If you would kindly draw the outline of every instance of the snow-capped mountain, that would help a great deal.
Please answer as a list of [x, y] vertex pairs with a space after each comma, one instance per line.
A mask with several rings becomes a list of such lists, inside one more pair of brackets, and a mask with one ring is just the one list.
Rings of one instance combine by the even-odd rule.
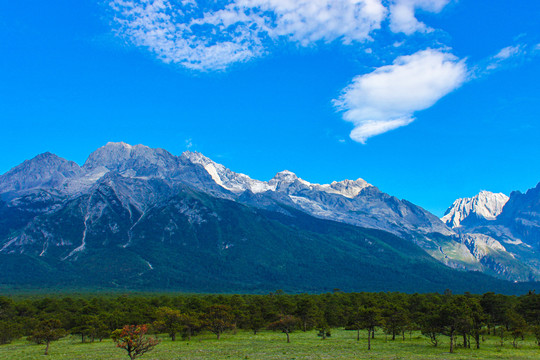
[[434, 215], [415, 205], [404, 200], [400, 200], [381, 191], [363, 179], [335, 181], [330, 184], [314, 184], [300, 178], [291, 171], [285, 170], [277, 173], [273, 178], [268, 181], [255, 180], [246, 175], [235, 173], [220, 164], [214, 162], [201, 154], [192, 152], [185, 152], [181, 157], [189, 159], [192, 163], [201, 165], [212, 179], [225, 190], [240, 195], [237, 200], [258, 207], [269, 207], [268, 199], [272, 199], [271, 203], [279, 202], [297, 208], [317, 217], [349, 223], [355, 225], [379, 229], [402, 235], [411, 231], [423, 233], [438, 232], [449, 235], [453, 232], [438, 220]]
[[[126, 183], [134, 186], [124, 185], [127, 193], [124, 197], [132, 199], [140, 210], [153, 205], [151, 199], [157, 198], [153, 187], [141, 187], [153, 190], [146, 194], [141, 194], [140, 181], [162, 182], [162, 190], [170, 191], [178, 184], [185, 184], [212, 195], [248, 203], [253, 206], [264, 207], [277, 202], [300, 209], [318, 217], [350, 223], [356, 225], [384, 230], [399, 234], [415, 231], [423, 233], [438, 232], [450, 235], [451, 231], [434, 216], [420, 207], [384, 193], [362, 179], [341, 181], [328, 184], [313, 184], [300, 178], [291, 171], [281, 171], [268, 181], [255, 180], [246, 175], [234, 172], [199, 153], [187, 151], [178, 157], [162, 149], [154, 149], [141, 145], [134, 146], [123, 143], [109, 143], [91, 154], [83, 166], [55, 157], [55, 166], [50, 165], [51, 154], [40, 155], [18, 166], [0, 177], [0, 186], [16, 193], [23, 191], [53, 191], [72, 197], [86, 193], [109, 176], [116, 173]], [[26, 176], [27, 162], [32, 164], [30, 176]], [[57, 162], [63, 166], [70, 165], [68, 173]], [[259, 201], [260, 196], [266, 197], [266, 201]], [[42, 181], [29, 181], [38, 177]], [[43, 177], [34, 173], [44, 173]]]
[[457, 199], [447, 210], [441, 219], [448, 227], [457, 228], [467, 221], [472, 222], [480, 220], [495, 220], [502, 211], [509, 198], [508, 196], [502, 193], [494, 193], [487, 191], [482, 191], [473, 197]]
[[303, 189], [323, 191], [328, 193], [337, 194], [350, 198], [353, 198], [359, 194], [361, 190], [372, 185], [361, 179], [355, 181], [347, 180], [322, 185], [316, 184], [312, 184], [296, 176], [293, 172], [286, 170], [277, 173], [272, 179], [267, 182], [253, 179], [244, 174], [233, 172], [222, 165], [214, 162], [200, 153], [187, 151], [181, 156], [196, 164], [200, 164], [208, 173], [217, 184], [230, 191], [236, 193], [242, 193], [248, 190], [255, 194], [270, 191], [277, 191], [288, 192], [297, 187]]
[[[526, 280], [537, 273], [512, 257], [507, 245], [491, 234], [476, 232], [465, 235], [456, 232], [431, 213], [409, 202], [384, 193], [362, 179], [337, 181], [327, 184], [314, 184], [300, 178], [291, 171], [281, 171], [268, 181], [255, 180], [244, 174], [236, 173], [197, 152], [186, 151], [178, 157], [162, 149], [153, 149], [146, 146], [121, 143], [109, 143], [92, 153], [82, 167], [49, 153], [36, 156], [0, 176], [0, 255], [28, 254], [40, 258], [51, 258], [61, 262], [83, 261], [86, 256], [104, 247], [127, 249], [134, 243], [156, 238], [161, 242], [187, 243], [185, 227], [200, 227], [202, 232], [217, 231], [213, 236], [222, 237], [223, 220], [231, 225], [237, 221], [222, 212], [233, 202], [251, 209], [249, 213], [281, 214], [288, 224], [297, 220], [299, 211], [321, 219], [389, 232], [417, 245], [434, 258], [451, 267], [467, 270], [476, 270], [512, 280]], [[453, 213], [460, 223], [473, 214], [479, 214], [488, 219], [500, 213], [498, 207], [502, 200], [494, 194], [496, 200], [486, 200], [481, 197], [457, 206]], [[229, 240], [221, 245], [225, 250], [242, 242]], [[209, 201], [218, 201], [218, 209], [210, 210], [204, 204]], [[216, 218], [219, 224], [215, 229], [206, 228], [205, 224], [215, 223]], [[203, 200], [197, 193], [219, 200]], [[239, 234], [231, 234], [241, 239], [251, 237]], [[177, 199], [179, 194], [190, 194], [181, 200]], [[148, 228], [153, 228], [156, 234], [146, 233]], [[187, 223], [180, 225], [178, 215]]]

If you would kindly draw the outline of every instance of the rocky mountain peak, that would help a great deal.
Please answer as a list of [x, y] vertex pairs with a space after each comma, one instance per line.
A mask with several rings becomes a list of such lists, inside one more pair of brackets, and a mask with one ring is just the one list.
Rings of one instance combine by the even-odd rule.
[[294, 182], [294, 181], [299, 179], [297, 175], [294, 173], [288, 170], [284, 170], [279, 172], [275, 175], [271, 181], [273, 180], [283, 182]]
[[478, 194], [473, 197], [457, 199], [447, 210], [441, 219], [444, 223], [453, 228], [459, 227], [468, 218], [470, 222], [476, 219], [495, 220], [496, 218], [502, 211], [509, 198], [508, 196], [502, 193], [495, 193], [483, 190]]
[[342, 195], [347, 197], [352, 198], [356, 197], [364, 188], [373, 186], [360, 178], [356, 180], [348, 180], [348, 179], [341, 181], [335, 181], [328, 185], [332, 189], [338, 193]]
[[102, 168], [112, 171], [117, 171], [121, 173], [128, 171], [135, 176], [154, 176], [161, 175], [165, 172], [174, 170], [177, 162], [176, 157], [171, 154], [167, 151], [159, 148], [153, 149], [147, 146], [141, 145], [131, 145], [121, 142], [109, 142], [104, 146], [91, 153], [83, 167], [87, 170], [92, 170]]
[[184, 151], [181, 156], [182, 158], [186, 159], [195, 164], [200, 164], [204, 166], [205, 165], [209, 163], [213, 163], [213, 161], [209, 158], [205, 156], [201, 153], [196, 151]]
[[294, 173], [288, 170], [284, 170], [279, 172], [271, 179], [267, 183], [270, 189], [274, 191], [284, 192], [289, 193], [295, 193], [303, 189], [307, 189], [311, 188], [312, 184], [300, 178]]
[[227, 185], [233, 173], [222, 165], [214, 162], [209, 158], [205, 156], [201, 153], [193, 151], [186, 151], [181, 155], [181, 159], [185, 161], [186, 160], [190, 163], [194, 165], [198, 165], [202, 166], [211, 177], [214, 182], [224, 188], [229, 190], [229, 187]]
[[48, 151], [46, 151], [46, 152], [39, 154], [30, 160], [31, 161], [37, 161], [45, 159], [59, 159], [60, 157]]
[[66, 179], [78, 176], [82, 171], [80, 167], [75, 162], [69, 161], [49, 152], [45, 152], [34, 157], [13, 168], [6, 173], [0, 176], [0, 193], [11, 191], [15, 191], [28, 190], [36, 188], [48, 188], [58, 186], [63, 183]]
[[512, 192], [500, 216], [500, 220], [505, 221], [518, 218], [523, 220], [521, 221], [525, 223], [529, 222], [522, 219], [528, 219], [536, 223], [540, 217], [537, 213], [540, 213], [540, 183], [538, 183], [536, 187], [528, 190], [524, 193], [517, 191]]

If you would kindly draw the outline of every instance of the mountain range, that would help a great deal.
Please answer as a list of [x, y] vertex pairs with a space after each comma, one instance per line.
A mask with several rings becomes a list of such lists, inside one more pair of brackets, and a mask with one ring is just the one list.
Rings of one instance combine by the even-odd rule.
[[441, 219], [418, 206], [385, 193], [362, 179], [316, 184], [303, 180], [290, 171], [278, 172], [270, 181], [260, 181], [230, 170], [199, 153], [187, 151], [177, 157], [165, 150], [121, 143], [109, 143], [90, 154], [83, 167], [48, 152], [26, 161], [0, 176], [0, 283], [6, 286], [41, 286], [155, 289], [203, 292], [230, 291], [260, 292], [279, 288], [291, 291], [363, 290], [442, 291], [447, 288], [463, 291], [497, 290], [509, 292], [530, 287], [526, 282], [540, 279], [540, 186], [525, 193], [514, 192], [508, 196], [483, 191], [475, 197], [456, 200]]

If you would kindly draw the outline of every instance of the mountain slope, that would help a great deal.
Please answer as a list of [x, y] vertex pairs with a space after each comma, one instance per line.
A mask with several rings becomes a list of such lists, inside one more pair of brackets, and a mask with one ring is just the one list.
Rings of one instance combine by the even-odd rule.
[[[50, 284], [65, 286], [150, 289], [169, 289], [203, 292], [239, 291], [248, 292], [270, 291], [279, 288], [292, 292], [313, 291], [330, 291], [335, 288], [350, 291], [444, 291], [447, 287], [457, 291], [515, 291], [512, 285], [480, 274], [454, 271], [439, 263], [414, 244], [383, 231], [363, 229], [353, 226], [315, 218], [291, 208], [285, 209], [289, 215], [254, 208], [231, 201], [210, 196], [185, 187], [168, 200], [149, 210], [142, 219], [129, 219], [128, 211], [123, 208], [111, 188], [103, 184], [92, 196], [92, 205], [101, 209], [100, 216], [85, 214], [82, 210], [89, 200], [84, 196], [58, 212], [42, 215], [32, 224], [32, 233], [26, 233], [25, 242], [9, 245], [12, 252], [1, 252], [0, 279], [3, 284]], [[56, 224], [69, 221], [74, 225], [55, 238], [33, 237], [33, 233], [59, 233]], [[10, 255], [20, 264], [23, 271], [13, 266]], [[32, 274], [39, 272], [43, 277], [28, 277], [28, 270]], [[131, 240], [125, 237], [128, 227], [132, 230]], [[76, 241], [66, 241], [69, 232]], [[87, 227], [83, 226], [86, 217]]]

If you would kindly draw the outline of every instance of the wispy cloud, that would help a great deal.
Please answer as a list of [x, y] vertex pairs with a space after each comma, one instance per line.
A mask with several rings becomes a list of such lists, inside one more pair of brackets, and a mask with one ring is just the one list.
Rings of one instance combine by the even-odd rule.
[[380, 67], [370, 73], [355, 77], [350, 85], [344, 89], [340, 98], [333, 101], [337, 108], [344, 112], [342, 118], [353, 123], [355, 127], [349, 136], [354, 140], [363, 143], [369, 138], [409, 124], [414, 120], [414, 112], [429, 108], [444, 96], [459, 87], [467, 80], [467, 67], [464, 61], [448, 52], [440, 50], [427, 49], [408, 56], [400, 56], [390, 65]]
[[540, 54], [538, 45], [533, 45], [525, 43], [520, 43], [505, 47], [500, 50], [494, 55], [487, 58], [479, 62], [473, 71], [474, 77], [478, 78], [486, 76], [495, 71], [500, 70], [518, 65], [530, 60], [531, 60]]
[[118, 26], [117, 30], [118, 34], [125, 37], [136, 45], [145, 47], [166, 63], [177, 63], [188, 68], [202, 70], [209, 69], [220, 70], [232, 63], [246, 61], [261, 55], [264, 51], [261, 41], [258, 37], [253, 35], [254, 30], [237, 19], [234, 24], [227, 26], [227, 16], [223, 15], [221, 26], [216, 26], [202, 22], [206, 15], [201, 13], [197, 3], [193, 1], [183, 1], [179, 3], [173, 3], [168, 0], [111, 0], [110, 5], [115, 12], [115, 22]]
[[516, 46], [509, 46], [502, 49], [495, 55], [494, 54], [493, 59], [500, 60], [505, 60], [513, 56], [517, 55], [521, 52], [522, 46], [518, 45]]
[[486, 66], [486, 70], [493, 70], [499, 67], [510, 59], [525, 54], [523, 45], [518, 45], [514, 46], [509, 46], [502, 49], [495, 55], [491, 57], [488, 61], [488, 65]]

